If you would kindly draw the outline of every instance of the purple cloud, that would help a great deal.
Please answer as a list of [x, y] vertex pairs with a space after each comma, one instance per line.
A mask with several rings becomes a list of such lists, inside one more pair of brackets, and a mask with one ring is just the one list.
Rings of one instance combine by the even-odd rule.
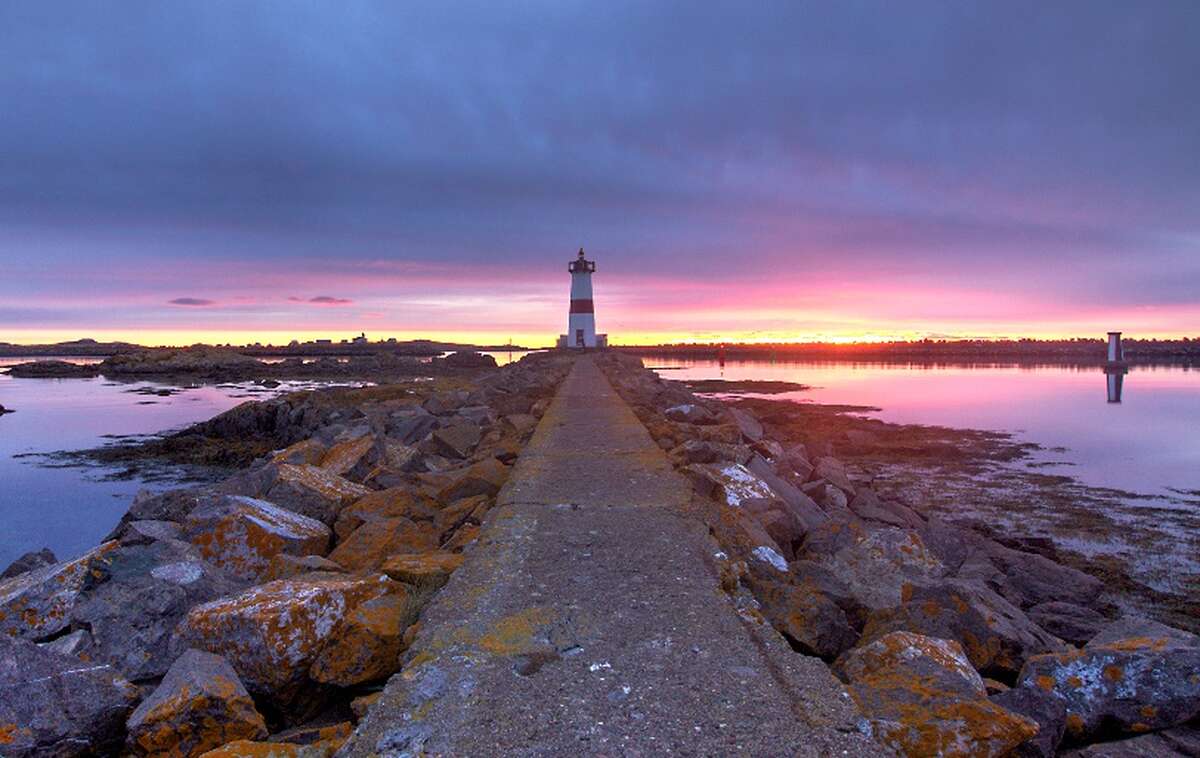
[[215, 301], [207, 299], [190, 297], [180, 297], [168, 301], [169, 304], [183, 306], [211, 306], [216, 304]]
[[329, 296], [316, 296], [311, 298], [306, 299], [298, 297], [288, 297], [289, 301], [303, 303], [307, 303], [319, 305], [328, 305], [335, 306], [348, 305], [354, 302], [350, 299], [340, 298]]

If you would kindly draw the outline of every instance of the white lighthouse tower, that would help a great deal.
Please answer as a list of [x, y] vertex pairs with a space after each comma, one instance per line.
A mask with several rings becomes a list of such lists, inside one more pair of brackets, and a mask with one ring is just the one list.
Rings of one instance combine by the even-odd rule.
[[606, 335], [596, 335], [592, 285], [591, 277], [595, 270], [595, 262], [586, 260], [582, 247], [576, 259], [569, 263], [568, 268], [571, 278], [570, 302], [567, 334], [560, 337], [558, 346], [568, 348], [593, 348], [606, 346]]

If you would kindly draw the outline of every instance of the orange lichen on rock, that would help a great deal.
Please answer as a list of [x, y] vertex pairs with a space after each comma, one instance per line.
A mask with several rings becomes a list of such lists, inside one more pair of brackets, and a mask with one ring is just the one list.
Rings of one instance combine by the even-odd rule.
[[311, 680], [346, 687], [386, 677], [400, 668], [400, 654], [404, 649], [404, 632], [415, 619], [420, 609], [414, 597], [403, 589], [364, 602], [341, 620], [331, 635], [331, 641], [318, 653], [309, 670]]
[[440, 551], [428, 553], [394, 556], [383, 563], [381, 570], [393, 579], [406, 583], [420, 590], [431, 590], [440, 588], [447, 582], [451, 573], [461, 566], [465, 558], [461, 554]]
[[262, 574], [274, 557], [281, 554], [302, 555], [323, 555], [329, 548], [330, 529], [321, 522], [276, 506], [264, 500], [238, 496], [227, 496], [214, 503], [203, 506], [190, 513], [184, 526], [184, 536], [198, 547], [206, 560], [243, 579], [252, 580]]
[[319, 466], [324, 469], [340, 476], [347, 474], [358, 464], [371, 449], [374, 444], [374, 438], [369, 435], [364, 435], [357, 438], [344, 441], [336, 444], [327, 451], [320, 461]]
[[429, 523], [418, 523], [406, 518], [394, 518], [365, 522], [355, 530], [329, 554], [329, 559], [352, 570], [378, 567], [393, 555], [416, 553], [436, 550], [438, 546], [437, 534]]
[[435, 504], [429, 499], [408, 487], [394, 487], [365, 495], [346, 507], [340, 512], [334, 525], [334, 531], [338, 540], [344, 540], [364, 522], [395, 518], [407, 518], [414, 521], [428, 521], [433, 519], [439, 514]]

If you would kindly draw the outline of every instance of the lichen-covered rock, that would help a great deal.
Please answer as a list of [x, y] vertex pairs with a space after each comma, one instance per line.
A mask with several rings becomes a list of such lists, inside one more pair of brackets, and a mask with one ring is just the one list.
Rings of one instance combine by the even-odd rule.
[[238, 740], [202, 754], [201, 758], [329, 758], [337, 748], [324, 744], [300, 745], [291, 743]]
[[304, 464], [319, 465], [329, 449], [322, 442], [314, 437], [310, 437], [294, 444], [274, 454], [271, 461], [275, 463]]
[[[847, 545], [831, 555], [811, 555], [812, 559], [828, 568], [845, 582], [861, 606], [869, 611], [881, 611], [901, 605], [904, 587], [920, 583], [928, 583], [944, 574], [945, 568], [925, 547], [917, 532], [886, 527], [872, 532], [864, 532], [848, 525], [837, 537], [834, 544]], [[812, 553], [810, 540], [806, 540], [804, 547], [807, 553]]]
[[79, 658], [58, 654], [27, 641], [0, 635], [0, 754], [8, 758], [40, 758], [44, 756], [85, 756], [115, 753], [122, 741], [124, 721], [137, 702], [137, 691], [112, 666], [82, 663]]
[[451, 573], [461, 566], [465, 558], [460, 554], [442, 551], [418, 554], [395, 556], [386, 560], [380, 569], [393, 579], [412, 586], [420, 591], [437, 589], [445, 585]]
[[1066, 725], [1068, 738], [1078, 743], [1101, 737], [1147, 732], [1182, 724], [1200, 715], [1200, 648], [1196, 636], [1149, 621], [1124, 620], [1103, 631], [1082, 650], [1030, 658], [1022, 669], [1018, 683], [1019, 687], [1039, 688], [1063, 701], [1067, 710]]
[[488, 458], [470, 466], [464, 470], [453, 472], [450, 481], [438, 492], [437, 499], [443, 503], [450, 503], [462, 498], [480, 495], [494, 497], [508, 479], [510, 468], [494, 458]]
[[0, 581], [40, 568], [58, 563], [58, 559], [52, 551], [46, 548], [40, 550], [27, 552], [16, 559], [0, 574]]
[[160, 684], [137, 708], [127, 721], [127, 745], [140, 755], [193, 757], [234, 740], [265, 738], [268, 733], [264, 720], [233, 669], [224, 658], [194, 649], [185, 652], [173, 663]]
[[1064, 758], [1179, 758], [1184, 755], [1193, 758], [1200, 755], [1200, 727], [1178, 727], [1131, 738], [1089, 745], [1059, 753]]
[[374, 447], [375, 441], [371, 435], [364, 435], [356, 438], [345, 440], [337, 443], [330, 447], [322, 457], [318, 465], [323, 469], [339, 476], [345, 476], [355, 468]]
[[366, 522], [358, 528], [328, 556], [331, 560], [351, 570], [379, 567], [385, 560], [394, 555], [436, 550], [438, 546], [438, 534], [429, 523], [418, 523], [405, 518], [394, 518]]
[[1010, 711], [1030, 718], [1039, 725], [1039, 731], [1037, 735], [1017, 748], [1015, 755], [1021, 758], [1052, 758], [1056, 755], [1064, 734], [1067, 714], [1065, 705], [1061, 700], [1039, 688], [1029, 688], [1021, 687], [1008, 689], [990, 696], [991, 701]]
[[751, 585], [762, 612], [776, 630], [785, 636], [794, 648], [805, 654], [831, 661], [855, 644], [858, 634], [850, 624], [845, 613], [836, 603], [812, 586], [792, 584], [785, 581], [764, 580], [760, 572], [751, 575]]
[[284, 554], [280, 554], [275, 556], [257, 579], [257, 583], [265, 583], [278, 580], [291, 578], [314, 572], [344, 573], [346, 568], [322, 556], [314, 555], [295, 556]]
[[162, 520], [136, 520], [127, 522], [119, 528], [116, 537], [122, 546], [129, 546], [149, 544], [156, 541], [167, 540], [182, 540], [182, 526], [178, 522]]
[[296, 555], [323, 554], [328, 550], [331, 531], [324, 523], [277, 506], [265, 501], [243, 496], [225, 496], [191, 511], [184, 525], [184, 536], [198, 547], [204, 559], [249, 582], [259, 576], [275, 556], [282, 554]]
[[279, 506], [314, 519], [331, 526], [343, 507], [368, 494], [370, 490], [317, 466], [298, 464], [280, 464], [273, 482], [265, 494], [265, 499]]
[[984, 684], [958, 643], [905, 632], [893, 632], [867, 645], [849, 651], [836, 662], [835, 669], [847, 683], [849, 691], [864, 714], [875, 738], [905, 755], [924, 758], [928, 756], [1002, 756], [1038, 733], [1037, 723], [988, 701]]
[[1009, 682], [1015, 679], [1025, 661], [1033, 655], [1062, 651], [1066, 648], [1059, 640], [1029, 620], [1025, 614], [995, 593], [980, 585], [959, 580], [945, 580], [932, 584], [905, 585], [901, 592], [901, 602], [898, 606], [872, 613], [863, 631], [863, 640], [873, 640], [893, 631], [908, 631], [931, 637], [955, 640], [961, 644], [973, 666], [984, 675]]
[[0, 635], [35, 640], [48, 638], [67, 628], [70, 622], [70, 615], [85, 588], [113, 550], [119, 546], [115, 540], [104, 543], [77, 559], [41, 567], [0, 582]]
[[185, 542], [166, 540], [142, 545], [124, 546], [112, 551], [104, 562], [93, 569], [92, 585], [71, 613], [71, 621], [75, 626], [89, 629], [92, 637], [91, 658], [112, 664], [128, 678], [135, 681], [161, 676], [168, 668], [178, 652], [172, 645], [173, 630], [189, 609], [196, 605], [237, 591], [242, 585], [227, 574], [204, 561], [195, 547]]
[[439, 513], [433, 502], [410, 487], [398, 486], [370, 493], [343, 509], [339, 514], [334, 526], [334, 531], [339, 541], [344, 540], [364, 522], [395, 518], [406, 518], [416, 521], [428, 521], [434, 519]]
[[405, 630], [416, 618], [419, 607], [407, 589], [401, 588], [389, 594], [370, 599], [360, 604], [343, 618], [332, 632], [330, 641], [321, 649], [310, 667], [309, 676], [314, 681], [346, 687], [386, 677], [399, 670]]
[[257, 697], [285, 705], [299, 698], [299, 691], [308, 680], [308, 670], [321, 651], [332, 639], [332, 632], [344, 618], [367, 600], [402, 591], [404, 586], [381, 575], [308, 578], [276, 581], [250, 589], [238, 595], [204, 604], [192, 609], [180, 626], [178, 634], [184, 643], [224, 656], [236, 670], [249, 691]]
[[715, 463], [713, 464], [694, 464], [686, 467], [684, 471], [692, 481], [698, 493], [724, 503], [732, 507], [739, 507], [744, 499], [759, 498], [771, 499], [776, 495], [768, 485], [745, 466], [735, 463]]

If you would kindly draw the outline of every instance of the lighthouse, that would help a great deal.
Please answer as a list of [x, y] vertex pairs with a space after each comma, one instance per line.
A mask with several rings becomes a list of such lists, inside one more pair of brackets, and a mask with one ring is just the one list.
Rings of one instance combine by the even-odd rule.
[[606, 346], [606, 335], [596, 335], [593, 296], [591, 277], [595, 270], [595, 262], [586, 260], [584, 250], [580, 248], [577, 257], [568, 264], [568, 270], [571, 275], [570, 301], [567, 333], [559, 337], [559, 346], [565, 348], [593, 348]]

